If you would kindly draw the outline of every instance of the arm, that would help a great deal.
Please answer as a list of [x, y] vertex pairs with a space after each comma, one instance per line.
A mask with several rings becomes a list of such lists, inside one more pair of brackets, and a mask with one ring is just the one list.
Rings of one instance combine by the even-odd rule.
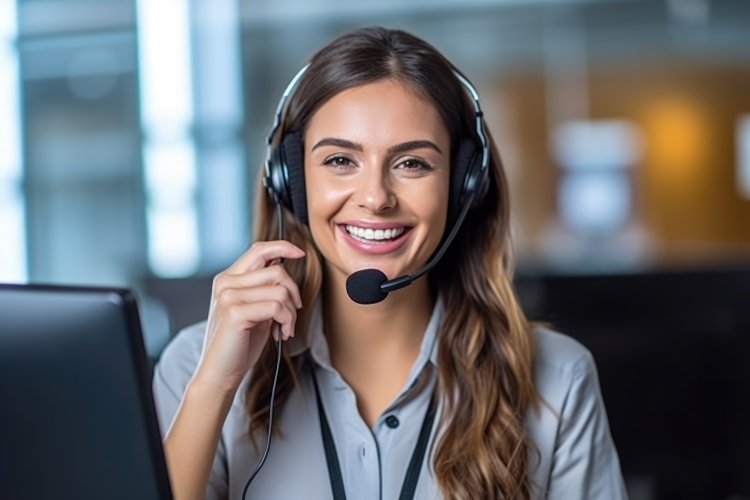
[[202, 500], [208, 487], [209, 478], [217, 449], [222, 427], [232, 402], [233, 395], [216, 393], [207, 386], [194, 379], [189, 384], [171, 426], [167, 432], [164, 442], [165, 457], [168, 465], [174, 498], [178, 500]]
[[[286, 339], [293, 335], [297, 309], [302, 306], [298, 288], [280, 264], [274, 264], [281, 258], [300, 258], [305, 254], [292, 244], [284, 241], [257, 243], [228, 269], [217, 276], [214, 282], [207, 326], [197, 367], [180, 399], [164, 441], [164, 450], [175, 500], [198, 500], [205, 496], [223, 425], [241, 381], [256, 362], [270, 334], [272, 323], [277, 322], [281, 328], [274, 334]], [[154, 387], [168, 385], [157, 380]]]
[[[153, 386], [154, 399], [163, 440], [167, 434], [184, 399], [188, 399], [188, 387], [195, 372], [201, 353], [206, 327], [205, 323], [191, 326], [181, 331], [164, 351], [154, 369]], [[227, 498], [227, 489], [228, 483], [227, 474], [226, 451], [223, 446], [223, 442], [220, 438], [213, 460], [212, 469], [209, 475], [209, 482], [205, 495], [206, 500], [217, 500]], [[165, 445], [165, 456], [167, 450]]]

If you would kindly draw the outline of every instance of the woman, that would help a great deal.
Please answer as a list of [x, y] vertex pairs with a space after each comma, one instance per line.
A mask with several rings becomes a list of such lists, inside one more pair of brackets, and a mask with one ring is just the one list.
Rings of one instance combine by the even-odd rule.
[[[156, 369], [154, 386], [175, 498], [242, 498], [249, 477], [262, 457], [268, 420], [273, 419], [275, 437], [265, 465], [246, 490], [247, 498], [405, 498], [624, 498], [624, 488], [590, 353], [570, 338], [529, 325], [512, 290], [507, 184], [497, 152], [485, 132], [469, 86], [448, 61], [426, 42], [400, 31], [368, 27], [340, 37], [315, 54], [280, 107], [284, 122], [274, 140], [283, 143], [269, 155], [269, 171], [282, 165], [284, 173], [269, 172], [256, 214], [256, 244], [214, 280], [208, 322], [185, 330], [169, 345]], [[420, 273], [457, 226], [459, 232], [435, 267], [424, 276], [366, 306], [353, 301], [346, 292], [347, 277], [364, 269], [378, 269], [389, 279]], [[269, 336], [286, 340], [273, 415], [269, 410], [277, 352]], [[279, 239], [274, 197], [285, 203], [283, 219], [287, 241]]]

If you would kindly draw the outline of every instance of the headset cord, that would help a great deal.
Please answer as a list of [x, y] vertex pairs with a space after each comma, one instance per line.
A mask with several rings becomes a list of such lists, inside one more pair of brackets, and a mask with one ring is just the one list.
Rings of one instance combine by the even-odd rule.
[[[283, 346], [282, 341], [282, 336], [279, 323], [274, 322], [273, 327], [277, 335], [277, 355], [275, 371], [272, 386], [269, 407], [269, 415], [267, 440], [265, 449], [260, 461], [252, 474], [247, 481], [243, 489], [242, 498], [244, 500], [251, 483], [260, 471], [264, 464], [268, 455], [272, 438], [272, 432], [274, 416], [274, 403], [276, 392], [278, 377], [280, 370]], [[284, 232], [283, 209], [280, 203], [276, 203], [276, 208], [278, 235], [280, 240], [284, 240]]]
[[260, 471], [266, 460], [270, 448], [272, 436], [272, 430], [274, 410], [274, 402], [278, 377], [281, 360], [282, 347], [281, 333], [277, 323], [273, 326], [276, 330], [279, 338], [278, 342], [276, 366], [271, 393], [269, 411], [269, 420], [266, 446], [262, 457], [255, 470], [246, 483], [243, 490], [242, 499], [245, 499], [248, 489], [251, 483]]

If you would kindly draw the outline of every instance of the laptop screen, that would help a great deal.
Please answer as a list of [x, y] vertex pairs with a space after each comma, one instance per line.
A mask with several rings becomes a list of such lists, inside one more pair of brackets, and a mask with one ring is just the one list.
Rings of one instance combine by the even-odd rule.
[[88, 288], [30, 285], [0, 285], [0, 463], [0, 497], [17, 499], [73, 498], [80, 499], [170, 499], [171, 495], [151, 391], [149, 367], [145, 351], [137, 306], [132, 293], [123, 289]]

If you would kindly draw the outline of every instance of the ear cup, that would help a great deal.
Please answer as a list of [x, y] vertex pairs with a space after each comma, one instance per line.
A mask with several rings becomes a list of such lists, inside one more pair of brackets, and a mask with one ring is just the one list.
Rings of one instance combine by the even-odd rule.
[[271, 151], [267, 163], [268, 172], [263, 180], [269, 196], [277, 203], [287, 204], [288, 193], [287, 184], [287, 169], [281, 157], [281, 147], [275, 146]]
[[286, 135], [280, 144], [271, 151], [269, 166], [269, 174], [266, 178], [266, 185], [269, 195], [295, 214], [304, 224], [308, 223], [307, 216], [303, 161], [303, 149], [299, 133], [294, 132]]
[[477, 149], [473, 160], [466, 173], [464, 181], [464, 187], [462, 193], [462, 204], [468, 203], [472, 195], [471, 206], [473, 207], [477, 206], [487, 192], [489, 187], [489, 165], [483, 170], [482, 165], [481, 151]]
[[281, 152], [281, 156], [286, 167], [287, 200], [285, 204], [304, 225], [308, 224], [304, 168], [304, 157], [302, 141], [300, 134], [295, 131], [286, 135], [279, 146]]
[[481, 177], [482, 174], [478, 148], [473, 140], [465, 138], [459, 144], [453, 160], [453, 167], [451, 173], [450, 196], [448, 218], [448, 228], [452, 226], [458, 218], [462, 208], [469, 198], [470, 193], [477, 188], [477, 177]]

